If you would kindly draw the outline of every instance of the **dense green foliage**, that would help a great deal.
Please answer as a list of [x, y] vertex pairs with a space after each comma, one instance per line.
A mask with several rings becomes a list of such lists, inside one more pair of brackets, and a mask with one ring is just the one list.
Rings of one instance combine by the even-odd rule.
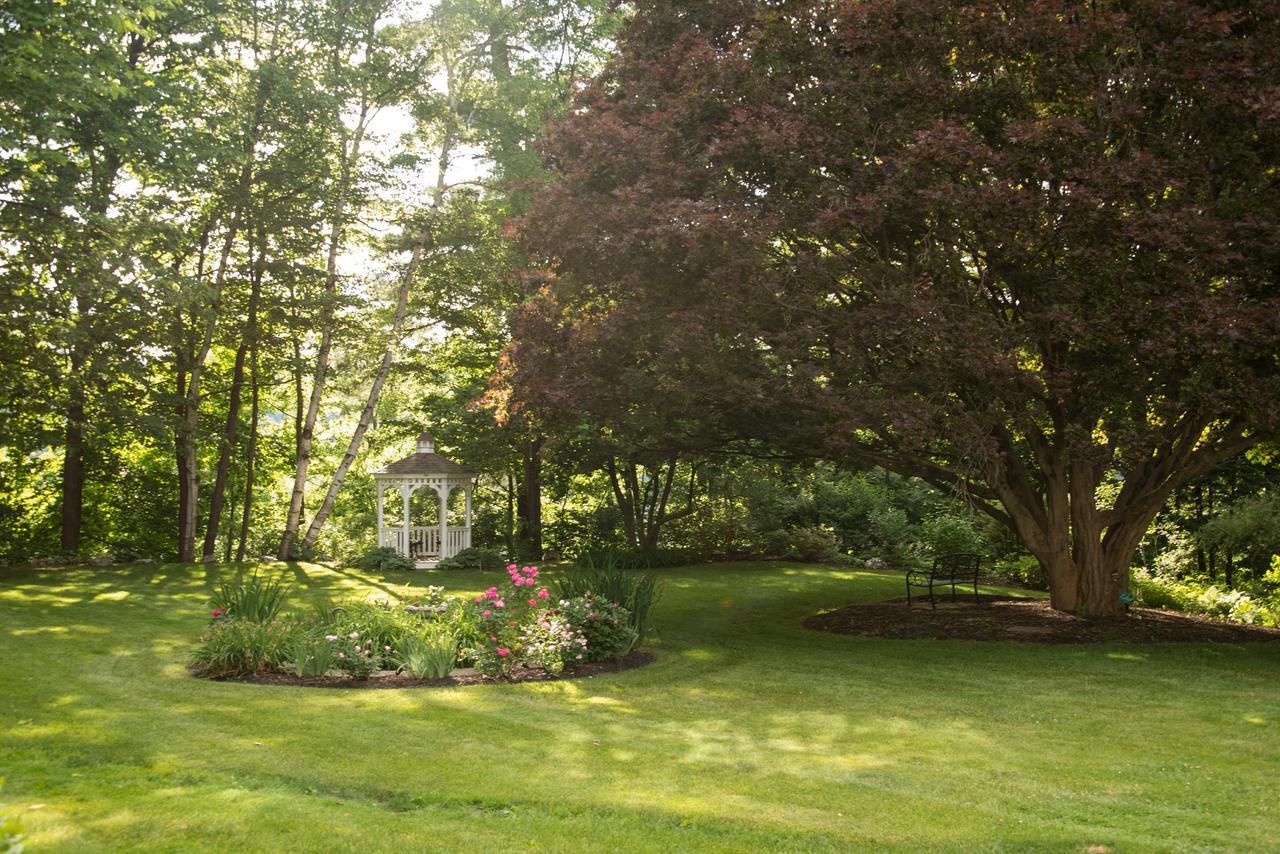
[[[799, 621], [823, 607], [902, 596], [899, 575], [783, 562], [660, 569], [666, 595], [653, 618], [658, 658], [651, 666], [585, 680], [406, 691], [309, 689], [194, 680], [183, 667], [193, 639], [207, 623], [209, 593], [240, 571], [223, 565], [3, 571], [0, 648], [7, 678], [0, 699], [5, 815], [21, 814], [30, 850], [169, 850], [192, 838], [234, 848], [401, 850], [421, 847], [426, 827], [435, 847], [627, 850], [1042, 850], [1183, 848], [1263, 851], [1280, 847], [1272, 805], [1280, 795], [1280, 738], [1276, 738], [1280, 646], [1203, 644], [1068, 646], [1002, 642], [908, 642], [842, 637], [806, 630]], [[477, 594], [502, 576], [425, 572], [386, 577], [304, 564], [280, 570], [298, 603], [357, 600], [443, 584]]]
[[[520, 229], [544, 285], [524, 309], [505, 371], [509, 412], [543, 417], [633, 448], [649, 477], [607, 459], [611, 485], [631, 539], [652, 547], [652, 527], [684, 512], [668, 510], [676, 455], [728, 447], [883, 467], [933, 484], [1006, 527], [1041, 564], [1055, 609], [1107, 617], [1123, 611], [1133, 555], [1172, 494], [1280, 431], [1280, 280], [1276, 261], [1280, 198], [1273, 190], [1280, 149], [1278, 4], [1157, 0], [1095, 3], [1078, 10], [1049, 2], [951, 4], [903, 0], [702, 3], [643, 0], [621, 34], [614, 57], [544, 143], [557, 179], [541, 190]], [[812, 530], [796, 548], [821, 548]]]

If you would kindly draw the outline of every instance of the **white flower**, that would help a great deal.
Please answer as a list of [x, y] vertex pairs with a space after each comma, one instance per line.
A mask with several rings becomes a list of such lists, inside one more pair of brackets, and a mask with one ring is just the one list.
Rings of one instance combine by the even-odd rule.
[[326, 641], [333, 642], [338, 640], [338, 635], [326, 635], [325, 638]]
[[355, 639], [359, 637], [359, 633], [354, 631], [349, 634], [349, 638], [354, 639]]

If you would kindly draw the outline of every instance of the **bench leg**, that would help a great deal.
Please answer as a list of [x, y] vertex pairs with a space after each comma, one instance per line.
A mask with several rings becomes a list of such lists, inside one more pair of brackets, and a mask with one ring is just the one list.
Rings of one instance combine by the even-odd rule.
[[951, 585], [952, 593], [952, 600], [953, 602], [957, 601], [957, 596], [956, 585], [954, 580]]
[[929, 596], [931, 608], [936, 610], [936, 604], [933, 586], [931, 583], [928, 589], [929, 589]]

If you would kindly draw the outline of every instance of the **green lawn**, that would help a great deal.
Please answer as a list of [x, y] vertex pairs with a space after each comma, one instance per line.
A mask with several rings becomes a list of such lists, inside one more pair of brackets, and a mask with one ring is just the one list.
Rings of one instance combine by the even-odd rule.
[[[183, 668], [193, 643], [206, 624], [210, 591], [235, 568], [179, 566], [13, 571], [0, 575], [0, 763], [6, 812], [22, 809], [31, 849], [272, 850], [540, 849], [687, 850], [843, 849], [1020, 850], [1280, 849], [1280, 645], [1048, 646], [997, 642], [885, 641], [833, 636], [805, 630], [799, 620], [820, 608], [901, 595], [898, 576], [783, 564], [697, 566], [663, 572], [668, 593], [656, 612], [658, 662], [646, 668], [582, 681], [399, 691], [298, 689], [195, 680]], [[361, 595], [433, 583], [471, 593], [499, 580], [497, 574], [415, 573], [390, 579], [302, 564], [287, 570], [303, 595]]]

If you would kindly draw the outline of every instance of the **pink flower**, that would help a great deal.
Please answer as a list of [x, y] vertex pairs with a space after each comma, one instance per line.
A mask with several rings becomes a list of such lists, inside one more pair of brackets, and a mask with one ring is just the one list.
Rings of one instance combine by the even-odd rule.
[[473, 601], [478, 604], [484, 601], [484, 597], [485, 596], [481, 595], [480, 596], [476, 596]]
[[501, 657], [505, 657], [509, 655], [509, 650], [504, 648], [497, 648], [495, 651], [497, 655]]
[[488, 639], [492, 642], [496, 642], [497, 639], [496, 636], [491, 635]]
[[359, 633], [355, 631], [354, 631], [349, 634], [349, 638], [353, 639], [357, 639], [359, 637]]
[[537, 597], [541, 599], [545, 599], [549, 597], [549, 592], [547, 588], [540, 588], [537, 593]]
[[500, 598], [494, 603], [496, 607], [500, 609], [505, 607], [505, 601]]
[[514, 563], [512, 563], [508, 565], [507, 569], [509, 572], [514, 571], [517, 569], [517, 565]]
[[537, 603], [537, 599], [532, 598], [528, 600], [528, 604], [531, 606], [535, 606], [536, 608]]
[[488, 617], [492, 616], [492, 611], [488, 609], [486, 609], [482, 612], [482, 616], [487, 618]]

